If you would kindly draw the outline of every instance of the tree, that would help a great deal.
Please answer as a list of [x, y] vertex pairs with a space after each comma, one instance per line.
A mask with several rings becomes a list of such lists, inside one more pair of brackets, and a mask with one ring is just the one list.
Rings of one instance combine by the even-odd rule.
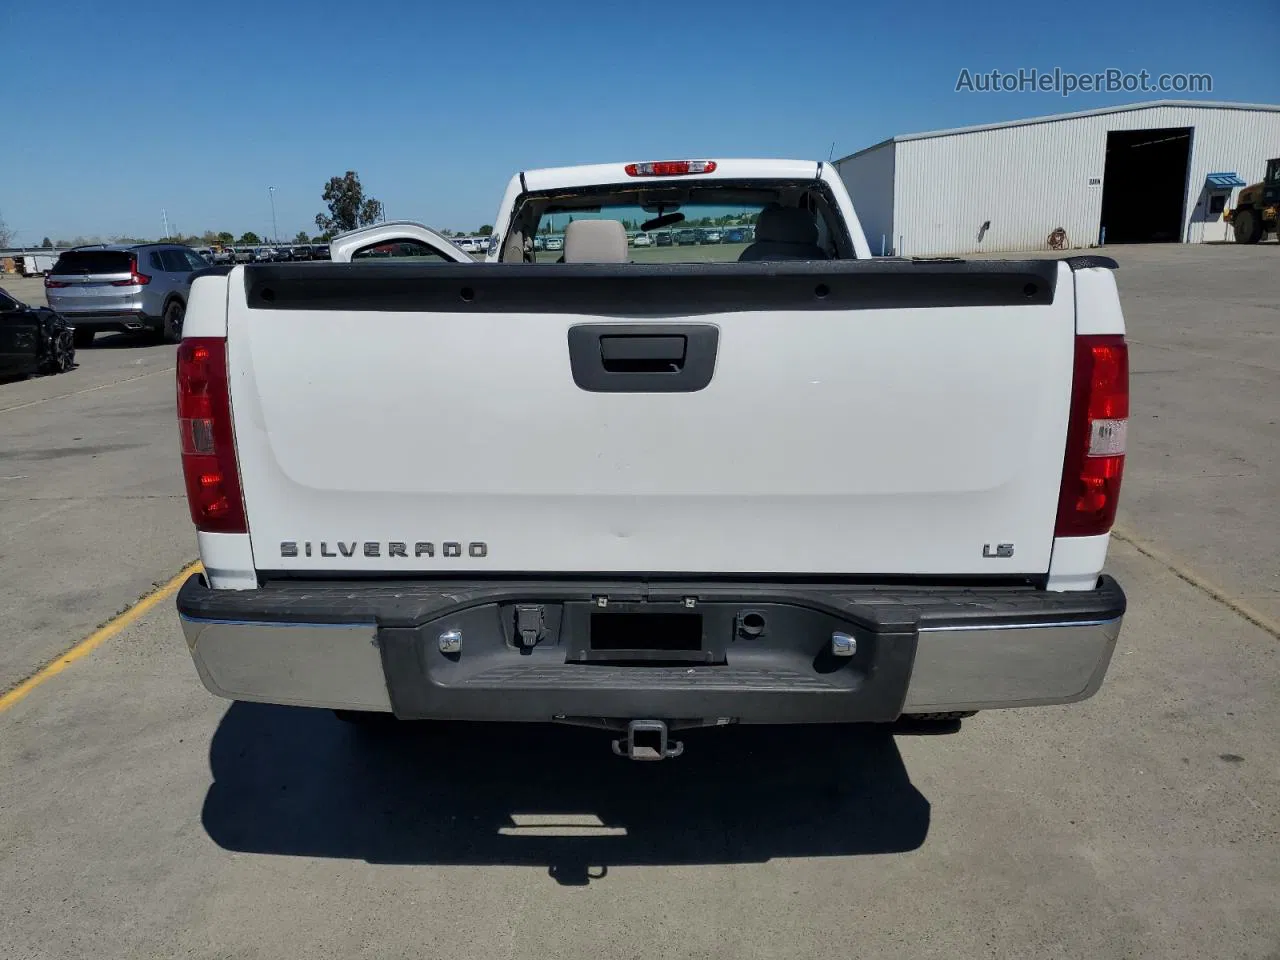
[[230, 244], [234, 242], [234, 234], [224, 231], [217, 233], [216, 238], [217, 242], [221, 244]]
[[493, 232], [493, 226], [486, 224], [480, 227], [476, 233], [480, 236], [490, 236]]
[[12, 239], [12, 234], [2, 216], [0, 216], [0, 247], [6, 247], [10, 246]]
[[52, 242], [48, 236], [45, 236], [41, 242], [41, 248], [50, 248], [53, 246]]
[[307, 234], [305, 231], [299, 230], [295, 236], [293, 242], [296, 244], [306, 244], [310, 242]]
[[242, 234], [238, 242], [241, 244], [257, 244], [261, 242], [260, 238], [255, 232], [250, 231]]
[[381, 202], [373, 198], [366, 198], [356, 171], [347, 171], [343, 177], [331, 177], [325, 187], [322, 197], [329, 209], [329, 215], [317, 214], [315, 220], [317, 227], [327, 236], [369, 225], [384, 219], [384, 210]]

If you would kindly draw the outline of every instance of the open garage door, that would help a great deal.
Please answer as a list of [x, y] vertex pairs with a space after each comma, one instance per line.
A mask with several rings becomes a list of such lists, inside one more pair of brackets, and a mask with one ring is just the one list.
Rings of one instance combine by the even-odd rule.
[[1177, 242], [1181, 240], [1181, 229], [1186, 192], [1192, 128], [1160, 128], [1108, 132], [1102, 202], [1101, 221], [1106, 243]]

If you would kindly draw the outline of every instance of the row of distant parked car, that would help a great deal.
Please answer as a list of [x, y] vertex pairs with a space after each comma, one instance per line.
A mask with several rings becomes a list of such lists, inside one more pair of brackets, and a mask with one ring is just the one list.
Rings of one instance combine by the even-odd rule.
[[[142, 243], [138, 244], [100, 244], [84, 246], [62, 252], [44, 280], [46, 297], [51, 310], [65, 322], [74, 347], [88, 347], [100, 331], [146, 333], [158, 340], [175, 343], [181, 339], [187, 301], [194, 274], [215, 264], [256, 263], [330, 259], [329, 244], [264, 245], [193, 249], [179, 244]], [[61, 363], [61, 353], [54, 360]]]
[[[700, 245], [728, 243], [751, 243], [754, 239], [754, 227], [730, 227], [726, 228], [689, 228], [677, 231], [663, 231], [651, 233], [642, 232], [628, 235], [628, 243], [635, 247]], [[564, 242], [563, 234], [538, 235], [534, 241], [535, 250], [556, 251], [563, 250]]]
[[[0, 290], [0, 379], [37, 373], [58, 373], [75, 367], [75, 349], [90, 346], [98, 333], [119, 332], [144, 334], [159, 342], [176, 343], [181, 340], [187, 301], [196, 274], [215, 265], [331, 260], [329, 243], [243, 245], [193, 248], [173, 243], [88, 244], [61, 252], [47, 270], [44, 283], [48, 308], [28, 306]], [[487, 238], [460, 238], [463, 251], [483, 253], [487, 245]], [[340, 259], [380, 255], [380, 247], [340, 253]]]
[[[187, 299], [195, 273], [212, 265], [322, 260], [331, 260], [330, 244], [269, 244], [190, 248], [175, 243], [91, 244], [62, 252], [45, 278], [46, 296], [51, 310], [25, 321], [23, 340], [44, 345], [22, 360], [37, 369], [62, 370], [74, 364], [74, 348], [90, 346], [98, 332], [145, 332], [158, 340], [175, 343], [181, 339]], [[754, 241], [754, 227], [703, 227], [631, 233], [629, 243], [636, 247], [748, 243]], [[483, 253], [489, 240], [479, 237], [436, 238], [468, 254]], [[535, 249], [542, 251], [563, 251], [564, 234], [548, 234], [535, 237]], [[360, 259], [365, 249], [353, 251], [340, 247], [339, 260]], [[6, 312], [15, 318], [26, 307], [11, 304]], [[37, 326], [42, 332], [37, 339], [27, 334]], [[434, 251], [433, 256], [444, 260], [457, 259]], [[381, 249], [375, 243], [369, 256], [376, 256]], [[401, 224], [379, 225], [402, 229]]]
[[295, 244], [293, 245], [271, 245], [226, 247], [216, 250], [206, 247], [197, 248], [195, 252], [215, 265], [239, 263], [286, 262], [295, 261], [328, 260], [330, 256], [330, 249], [328, 244]]
[[466, 237], [452, 236], [448, 238], [452, 244], [467, 253], [472, 254], [482, 254], [486, 253], [488, 248], [489, 238], [485, 236]]

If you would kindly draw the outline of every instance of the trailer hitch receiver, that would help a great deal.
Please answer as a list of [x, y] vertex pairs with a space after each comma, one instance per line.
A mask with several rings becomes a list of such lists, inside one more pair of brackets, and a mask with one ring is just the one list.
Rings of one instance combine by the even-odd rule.
[[634, 760], [655, 761], [680, 756], [684, 750], [683, 741], [669, 741], [667, 724], [660, 720], [631, 720], [627, 726], [627, 738], [613, 740], [612, 747], [614, 754]]

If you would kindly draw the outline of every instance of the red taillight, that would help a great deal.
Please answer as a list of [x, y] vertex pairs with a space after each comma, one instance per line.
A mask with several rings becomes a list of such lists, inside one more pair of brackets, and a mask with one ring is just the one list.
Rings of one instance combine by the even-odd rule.
[[62, 281], [52, 280], [47, 277], [44, 280], [44, 287], [47, 289], [55, 289], [68, 287], [69, 283]]
[[138, 273], [136, 257], [130, 260], [130, 278], [126, 280], [112, 281], [111, 286], [123, 286], [144, 285], [149, 284], [151, 279], [150, 275]]
[[240, 486], [231, 417], [226, 358], [226, 340], [218, 338], [189, 338], [179, 345], [177, 357], [177, 406], [184, 476], [191, 517], [199, 531], [224, 533], [246, 533], [247, 526]]
[[715, 161], [689, 160], [680, 161], [658, 161], [628, 164], [624, 168], [626, 174], [633, 177], [640, 176], [675, 176], [695, 174], [705, 174], [715, 172], [717, 165]]
[[1055, 534], [1059, 536], [1091, 536], [1108, 532], [1114, 523], [1124, 464], [1129, 406], [1127, 345], [1121, 335], [1082, 335], [1076, 337], [1073, 381], [1069, 423]]

